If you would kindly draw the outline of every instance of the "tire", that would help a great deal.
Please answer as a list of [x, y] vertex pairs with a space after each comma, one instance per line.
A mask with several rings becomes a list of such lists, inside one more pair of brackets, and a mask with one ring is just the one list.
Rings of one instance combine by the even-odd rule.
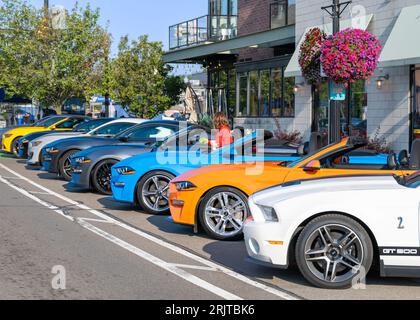
[[154, 171], [145, 175], [139, 182], [136, 189], [136, 194], [137, 200], [140, 205], [145, 212], [150, 214], [157, 215], [166, 215], [170, 213], [169, 206], [169, 182], [176, 177], [172, 174], [165, 171]]
[[62, 155], [58, 162], [58, 170], [60, 177], [67, 181], [71, 181], [71, 172], [70, 161], [70, 157], [80, 151], [78, 150], [72, 150], [68, 151]]
[[11, 144], [11, 150], [14, 156], [14, 157], [19, 158], [19, 154], [18, 149], [19, 139], [23, 138], [22, 137], [18, 137], [14, 139]]
[[307, 281], [317, 287], [329, 289], [346, 289], [351, 287], [353, 283], [357, 284], [357, 280], [364, 280], [372, 265], [374, 252], [372, 242], [368, 233], [359, 223], [352, 219], [343, 215], [337, 214], [329, 214], [313, 219], [302, 231], [297, 241], [295, 252], [297, 263], [300, 271]]
[[120, 161], [112, 159], [107, 159], [101, 161], [97, 164], [92, 172], [92, 177], [91, 179], [92, 183], [92, 187], [94, 191], [104, 195], [112, 195], [111, 184], [111, 167]]
[[243, 224], [249, 215], [250, 211], [248, 205], [248, 196], [239, 190], [234, 188], [226, 187], [221, 187], [211, 190], [204, 198], [200, 204], [198, 215], [200, 224], [208, 235], [213, 238], [218, 240], [227, 241], [239, 240], [243, 239]]

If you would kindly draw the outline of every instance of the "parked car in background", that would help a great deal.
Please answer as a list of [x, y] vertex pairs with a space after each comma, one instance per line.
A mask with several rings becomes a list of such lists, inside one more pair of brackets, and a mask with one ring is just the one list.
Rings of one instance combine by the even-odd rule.
[[[127, 120], [124, 130], [115, 130], [109, 131], [109, 134], [115, 133], [112, 137], [107, 138], [103, 137], [97, 137], [93, 136], [84, 138], [80, 137], [70, 138], [56, 141], [47, 145], [43, 148], [41, 153], [42, 169], [51, 173], [56, 173], [67, 181], [71, 181], [72, 171], [70, 161], [71, 157], [82, 150], [95, 146], [112, 145], [121, 143], [150, 145], [154, 143], [159, 139], [163, 139], [172, 134], [178, 130], [178, 123], [173, 121], [149, 121], [137, 119], [140, 124], [134, 125]], [[124, 122], [114, 125], [123, 127]], [[129, 127], [127, 130], [127, 124]]]
[[272, 267], [287, 268], [294, 257], [302, 274], [309, 282], [318, 287], [330, 289], [350, 288], [355, 279], [363, 279], [369, 271], [373, 263], [380, 267], [381, 276], [412, 277], [420, 277], [420, 218], [419, 214], [420, 198], [420, 171], [410, 176], [403, 177], [391, 176], [379, 176], [345, 177], [293, 182], [264, 190], [251, 196], [249, 202], [251, 214], [244, 227], [245, 241], [249, 256], [255, 261]]
[[76, 126], [80, 123], [91, 120], [92, 119], [88, 117], [82, 116], [60, 115], [62, 116], [55, 116], [49, 117], [37, 122], [33, 126], [28, 126], [18, 127], [10, 130], [3, 134], [2, 141], [2, 150], [8, 153], [12, 153], [18, 158], [18, 143], [19, 139], [28, 134], [37, 132], [42, 131], [70, 131]]
[[75, 136], [79, 135], [86, 134], [98, 127], [107, 123], [114, 119], [108, 118], [103, 118], [99, 119], [95, 119], [82, 123], [78, 125], [70, 132], [64, 131], [65, 132], [53, 131], [42, 131], [30, 134], [23, 137], [19, 140], [18, 149], [18, 157], [27, 159], [29, 155], [29, 143], [35, 140], [39, 141], [40, 138], [49, 135], [64, 138], [71, 136]]
[[40, 161], [41, 151], [44, 146], [55, 141], [73, 137], [79, 137], [83, 138], [90, 137], [111, 137], [117, 133], [128, 128], [133, 125], [143, 122], [143, 120], [135, 119], [130, 120], [105, 118], [106, 119], [100, 119], [91, 121], [86, 125], [71, 132], [61, 133], [54, 133], [42, 136], [30, 142], [28, 146], [28, 165], [35, 166], [39, 165]]
[[[71, 159], [72, 175], [71, 184], [76, 187], [86, 189], [92, 189], [93, 191], [108, 195], [112, 195], [111, 186], [111, 167], [121, 161], [128, 158], [139, 154], [155, 152], [159, 149], [158, 145], [162, 143], [162, 138], [155, 144], [148, 145], [135, 143], [123, 143], [94, 147], [83, 150], [73, 155]], [[184, 129], [180, 130], [179, 122], [172, 121], [173, 129], [176, 133], [166, 138], [165, 141], [183, 140], [182, 136], [198, 129], [205, 130], [209, 133], [210, 130], [194, 124], [190, 124]]]
[[[272, 144], [264, 149], [263, 153], [256, 155], [256, 149], [257, 132], [255, 132], [223, 148], [213, 152], [209, 152], [208, 144], [200, 145], [199, 141], [203, 136], [207, 137], [209, 133], [201, 129], [189, 131], [184, 148], [173, 147], [179, 144], [175, 141], [171, 140], [159, 147], [156, 152], [141, 154], [122, 161], [112, 168], [112, 189], [114, 199], [121, 202], [140, 204], [143, 210], [152, 214], [169, 214], [169, 182], [177, 176], [192, 169], [215, 163], [235, 163], [239, 166], [244, 162], [251, 162], [268, 160], [285, 161], [294, 161], [302, 156], [297, 152], [299, 148]], [[266, 141], [271, 140], [274, 135], [266, 133]], [[250, 153], [243, 150], [246, 146], [250, 147]], [[231, 157], [232, 152], [237, 152], [235, 158]]]
[[249, 215], [249, 209], [247, 203], [248, 196], [258, 191], [274, 185], [278, 185], [289, 181], [310, 179], [335, 176], [362, 174], [399, 175], [411, 174], [418, 170], [418, 160], [420, 156], [420, 145], [416, 145], [409, 160], [404, 155], [400, 161], [405, 165], [399, 165], [395, 154], [386, 155], [376, 154], [363, 150], [367, 145], [366, 141], [362, 139], [345, 138], [341, 142], [333, 144], [294, 162], [269, 162], [258, 164], [213, 165], [190, 171], [178, 177], [171, 182], [169, 200], [171, 213], [174, 222], [194, 226], [201, 226], [213, 238], [223, 240], [241, 239], [243, 223]]

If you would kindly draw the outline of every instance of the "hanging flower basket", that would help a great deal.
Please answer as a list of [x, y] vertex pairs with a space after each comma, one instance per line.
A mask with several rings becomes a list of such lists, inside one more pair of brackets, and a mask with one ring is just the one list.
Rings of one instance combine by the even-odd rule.
[[346, 29], [326, 39], [323, 43], [321, 50], [321, 61], [325, 74], [336, 82], [348, 84], [360, 80], [367, 80], [372, 76], [378, 65], [378, 60], [382, 47], [379, 41], [375, 36], [368, 32], [360, 29]]
[[318, 28], [313, 28], [306, 33], [305, 39], [300, 48], [299, 61], [300, 66], [304, 77], [308, 83], [313, 84], [320, 82], [321, 78], [321, 49], [323, 42], [326, 38], [325, 33]]

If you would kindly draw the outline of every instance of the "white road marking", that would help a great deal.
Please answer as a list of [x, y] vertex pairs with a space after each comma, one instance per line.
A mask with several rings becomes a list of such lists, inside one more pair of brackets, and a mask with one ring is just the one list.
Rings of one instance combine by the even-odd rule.
[[203, 271], [207, 271], [216, 272], [219, 271], [214, 268], [203, 266], [190, 265], [180, 264], [172, 264], [173, 266], [178, 267], [184, 269], [205, 270]]
[[152, 242], [193, 260], [227, 275], [249, 285], [279, 297], [286, 300], [299, 300], [296, 297], [287, 293], [251, 279], [245, 276], [192, 253], [186, 250], [164, 241], [147, 233], [141, 231], [121, 222], [87, 206], [55, 192], [39, 184], [12, 170], [0, 163], [0, 167], [36, 187], [58, 198], [83, 210], [85, 210], [98, 217], [104, 220], [114, 224]]
[[[87, 222], [88, 219], [81, 218], [75, 219], [71, 216], [67, 216], [55, 206], [53, 206], [29, 193], [25, 190], [14, 185], [0, 175], [0, 182], [2, 182], [18, 192], [45, 207], [50, 209], [73, 222], [77, 222], [82, 227], [109, 241], [118, 246], [157, 266], [187, 281], [212, 293], [226, 300], [243, 300], [242, 298], [189, 273], [181, 269], [176, 266], [148, 253], [98, 228]], [[100, 221], [104, 223], [108, 221]]]

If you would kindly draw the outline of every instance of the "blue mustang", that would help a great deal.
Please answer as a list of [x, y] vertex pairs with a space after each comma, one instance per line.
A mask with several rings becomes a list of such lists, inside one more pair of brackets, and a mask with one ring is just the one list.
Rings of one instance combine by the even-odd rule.
[[212, 164], [225, 164], [264, 161], [296, 161], [303, 155], [298, 153], [298, 147], [268, 145], [264, 145], [264, 154], [256, 152], [260, 144], [256, 132], [236, 141], [231, 145], [209, 153], [208, 144], [199, 144], [200, 139], [204, 132], [194, 132], [189, 133], [184, 149], [175, 141], [177, 137], [170, 137], [160, 146], [151, 152], [137, 155], [122, 161], [112, 167], [111, 185], [113, 196], [116, 201], [138, 204], [148, 213], [155, 214], [165, 214], [169, 212], [168, 193], [169, 182], [178, 175], [193, 169]]

